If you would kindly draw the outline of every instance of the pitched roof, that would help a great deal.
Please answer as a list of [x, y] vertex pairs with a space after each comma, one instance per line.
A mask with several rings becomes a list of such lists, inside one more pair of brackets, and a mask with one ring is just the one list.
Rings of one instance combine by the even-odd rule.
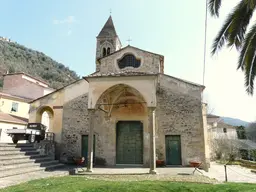
[[176, 79], [176, 80], [196, 86], [201, 87], [204, 89], [205, 87], [202, 85], [201, 85], [191, 82], [175, 77], [168, 75], [160, 73], [156, 73], [148, 71], [149, 72], [138, 72], [131, 70], [127, 70], [125, 71], [113, 72], [109, 72], [103, 73], [99, 71], [93, 73], [87, 76], [82, 77], [86, 80], [87, 78], [98, 77], [112, 77], [129, 76], [151, 76], [162, 75], [166, 76], [170, 78]]
[[207, 114], [207, 118], [220, 118], [220, 116], [215, 115], [211, 114]]
[[28, 74], [24, 72], [15, 72], [17, 73], [12, 73], [4, 74], [3, 76], [18, 75], [24, 75], [29, 77], [40, 82], [49, 86], [49, 83], [45, 81], [40, 78], [36, 77], [32, 77], [34, 76]]
[[231, 128], [236, 129], [236, 127], [226, 123], [222, 120], [220, 120], [217, 125], [217, 128]]
[[103, 57], [98, 58], [98, 62], [99, 61], [102, 59], [110, 56], [124, 50], [128, 48], [132, 48], [140, 51], [146, 52], [150, 54], [156, 55], [161, 57], [164, 58], [164, 56], [159, 54], [144, 50], [130, 45], [128, 45], [110, 54]]
[[112, 77], [110, 76], [114, 77], [127, 76], [143, 76], [154, 75], [158, 75], [158, 73], [148, 72], [140, 72], [125, 70], [127, 71], [112, 72], [108, 72], [104, 73], [97, 71], [99, 72], [95, 72], [89, 75], [84, 77], [84, 78], [91, 77]]
[[32, 99], [19, 96], [17, 96], [6, 93], [0, 91], [0, 99], [1, 97], [6, 98], [10, 98], [14, 100], [19, 100], [20, 101], [27, 102], [27, 103], [31, 101], [32, 101]]
[[41, 97], [35, 99], [29, 102], [30, 104], [36, 101], [46, 97], [55, 93], [59, 91], [64, 89], [65, 88], [78, 82], [82, 80], [84, 80], [84, 78], [80, 79], [79, 79], [73, 82], [58, 89], [52, 92]]
[[246, 139], [244, 140], [240, 139], [238, 140], [232, 140], [238, 143], [235, 143], [237, 144], [233, 146], [235, 146], [239, 148], [239, 149], [254, 150], [256, 149], [256, 143], [250, 140]]
[[5, 122], [9, 123], [20, 124], [24, 125], [28, 123], [28, 119], [26, 118], [20, 117], [13, 115], [1, 112], [0, 113], [0, 122]]
[[100, 37], [113, 37], [117, 36], [117, 34], [114, 26], [113, 21], [111, 16], [110, 15], [106, 23], [105, 24], [97, 37], [97, 38]]
[[165, 76], [166, 76], [170, 78], [177, 79], [175, 80], [181, 81], [185, 83], [189, 84], [199, 87], [201, 87], [204, 91], [205, 87], [206, 86], [192, 82], [179, 78], [166, 74], [162, 73], [158, 73]]

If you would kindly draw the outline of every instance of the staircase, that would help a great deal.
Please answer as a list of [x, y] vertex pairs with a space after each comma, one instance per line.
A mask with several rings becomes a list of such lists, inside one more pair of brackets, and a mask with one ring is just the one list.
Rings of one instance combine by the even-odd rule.
[[40, 155], [38, 151], [34, 148], [33, 144], [12, 144], [0, 143], [0, 178], [23, 174], [26, 173], [40, 171], [48, 171], [64, 167], [64, 165], [60, 163], [51, 156]]

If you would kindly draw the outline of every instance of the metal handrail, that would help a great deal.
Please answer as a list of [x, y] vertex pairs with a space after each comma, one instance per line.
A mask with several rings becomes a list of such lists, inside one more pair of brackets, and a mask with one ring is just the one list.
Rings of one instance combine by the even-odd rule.
[[45, 135], [45, 139], [43, 139], [49, 141], [54, 142], [55, 140], [55, 133], [51, 132], [46, 132]]

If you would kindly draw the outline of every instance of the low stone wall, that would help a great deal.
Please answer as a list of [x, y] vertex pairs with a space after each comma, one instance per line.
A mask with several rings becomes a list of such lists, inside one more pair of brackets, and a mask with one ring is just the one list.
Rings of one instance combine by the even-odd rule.
[[34, 146], [37, 150], [38, 151], [40, 152], [40, 156], [41, 155], [51, 156], [55, 158], [55, 149], [56, 145], [55, 142], [44, 140], [42, 141], [39, 142], [41, 143], [34, 143]]

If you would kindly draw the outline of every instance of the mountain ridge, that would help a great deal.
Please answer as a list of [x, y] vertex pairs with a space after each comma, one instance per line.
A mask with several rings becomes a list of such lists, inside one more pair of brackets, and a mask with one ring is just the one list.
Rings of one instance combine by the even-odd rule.
[[247, 127], [248, 126], [250, 122], [245, 121], [237, 118], [225, 117], [224, 116], [220, 118], [226, 123], [233, 126], [243, 126]]
[[42, 52], [31, 49], [12, 41], [0, 38], [0, 87], [4, 86], [3, 85], [3, 75], [7, 73], [7, 72], [11, 73], [22, 72], [26, 73], [34, 77], [45, 81], [51, 85], [49, 86], [55, 89], [58, 89], [75, 81], [80, 78], [75, 71], [71, 70], [63, 64], [56, 61]]

